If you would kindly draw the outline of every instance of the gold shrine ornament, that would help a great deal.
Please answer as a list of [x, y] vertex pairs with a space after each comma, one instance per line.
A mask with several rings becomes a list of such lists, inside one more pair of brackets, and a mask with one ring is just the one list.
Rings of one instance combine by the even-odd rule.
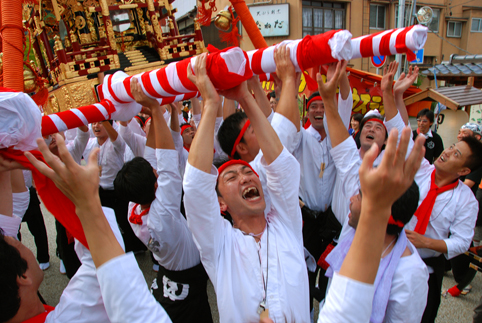
[[230, 12], [226, 10], [221, 10], [216, 16], [214, 22], [216, 28], [222, 31], [227, 32], [231, 27], [232, 17]]

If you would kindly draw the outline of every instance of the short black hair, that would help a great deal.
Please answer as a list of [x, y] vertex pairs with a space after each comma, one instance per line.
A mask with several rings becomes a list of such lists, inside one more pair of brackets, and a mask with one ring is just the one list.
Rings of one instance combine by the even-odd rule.
[[121, 170], [118, 172], [114, 181], [114, 188], [117, 196], [125, 200], [131, 201], [142, 205], [151, 203], [155, 198], [155, 184], [157, 179], [153, 172], [153, 168], [148, 161], [141, 157], [136, 157], [124, 164]]
[[363, 119], [363, 115], [359, 113], [356, 113], [352, 115], [351, 118], [352, 119], [353, 119], [359, 122], [360, 124]]
[[[395, 221], [400, 221], [404, 224], [407, 224], [411, 219], [418, 207], [419, 197], [419, 187], [414, 180], [412, 184], [408, 189], [397, 201], [395, 201], [391, 208], [391, 215]], [[390, 235], [397, 235], [401, 232], [403, 228], [392, 224], [388, 224], [387, 228], [386, 233]]]
[[466, 137], [464, 137], [459, 141], [462, 141], [466, 143], [471, 151], [471, 155], [467, 157], [466, 161], [464, 166], [470, 168], [471, 172], [481, 167], [482, 165], [482, 142], [477, 139], [477, 138], [470, 136]]
[[308, 97], [308, 99], [306, 101], [306, 110], [310, 109], [309, 108], [308, 104], [310, 100], [317, 96], [320, 96], [321, 97], [320, 93], [317, 91], [313, 93]]
[[2, 230], [0, 228], [0, 293], [1, 297], [0, 308], [0, 322], [5, 322], [13, 318], [17, 313], [20, 307], [21, 300], [18, 292], [19, 288], [17, 282], [17, 277], [21, 277], [27, 270], [28, 266], [26, 260], [22, 258], [18, 250], [6, 241]]
[[434, 114], [431, 110], [427, 109], [423, 109], [419, 111], [417, 115], [417, 119], [423, 117], [423, 116], [427, 117], [428, 121], [429, 119], [430, 123], [433, 123], [434, 121]]
[[268, 94], [269, 96], [269, 98], [276, 98], [276, 93], [277, 92], [273, 91]]
[[[227, 117], [222, 124], [218, 131], [217, 138], [222, 150], [229, 156], [230, 155], [237, 138], [241, 131], [242, 127], [242, 123], [247, 119], [247, 115], [243, 112], [238, 113], [234, 113]], [[236, 159], [240, 159], [239, 153], [235, 152], [233, 158]], [[241, 138], [240, 142], [244, 142], [244, 138]]]

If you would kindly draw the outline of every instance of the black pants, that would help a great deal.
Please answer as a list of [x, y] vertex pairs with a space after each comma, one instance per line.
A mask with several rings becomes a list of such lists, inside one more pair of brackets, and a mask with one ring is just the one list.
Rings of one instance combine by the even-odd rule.
[[115, 213], [117, 223], [121, 232], [124, 241], [125, 247], [125, 252], [134, 251], [143, 251], [147, 250], [146, 246], [139, 240], [133, 231], [128, 221], [128, 216], [127, 214], [129, 201], [119, 199], [116, 195], [114, 190], [105, 190], [99, 187], [99, 194], [102, 206], [109, 207], [113, 209]]
[[47, 234], [43, 216], [40, 206], [40, 202], [37, 195], [35, 188], [31, 187], [29, 188], [30, 200], [29, 205], [27, 210], [21, 222], [26, 222], [29, 230], [32, 234], [34, 238], [35, 244], [37, 248], [37, 259], [39, 263], [44, 263], [49, 262], [49, 250]]
[[69, 243], [65, 228], [59, 221], [55, 220], [57, 235], [56, 241], [57, 243], [57, 252], [59, 257], [63, 262], [66, 270], [66, 274], [69, 279], [73, 277], [78, 269], [82, 265], [74, 249], [74, 242]]
[[477, 271], [469, 267], [470, 262], [470, 258], [464, 254], [462, 254], [456, 257], [455, 257], [450, 260], [453, 274], [455, 280], [457, 284], [457, 288], [462, 291], [463, 289], [469, 285], [476, 275]]
[[428, 286], [428, 295], [427, 304], [421, 322], [426, 323], [431, 323], [435, 322], [435, 320], [441, 300], [441, 293], [444, 270], [444, 256], [443, 254], [437, 257], [429, 258], [422, 259], [427, 265], [433, 268], [434, 272], [429, 275]]

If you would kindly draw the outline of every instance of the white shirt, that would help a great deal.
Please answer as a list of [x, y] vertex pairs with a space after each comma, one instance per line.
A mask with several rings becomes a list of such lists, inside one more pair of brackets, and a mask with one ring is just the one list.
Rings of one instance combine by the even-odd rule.
[[113, 143], [108, 137], [107, 139], [101, 147], [98, 143], [97, 138], [90, 138], [83, 155], [87, 160], [93, 148], [101, 148], [98, 154], [99, 166], [101, 167], [100, 186], [105, 190], [114, 190], [114, 181], [118, 172], [122, 167], [124, 163], [124, 159], [125, 143], [119, 134]]
[[[156, 149], [157, 161], [157, 170], [158, 176], [157, 181], [158, 187], [155, 194], [156, 198], [151, 204], [149, 212], [142, 217], [142, 225], [134, 224], [129, 222], [136, 236], [152, 251], [155, 258], [165, 269], [178, 271], [192, 268], [200, 263], [200, 257], [199, 252], [193, 240], [192, 235], [187, 226], [186, 220], [180, 212], [182, 185], [181, 177], [178, 171], [178, 153], [174, 150], [170, 150]], [[130, 202], [128, 215], [129, 217], [136, 203]], [[135, 211], [136, 215], [141, 213], [141, 207], [139, 204]]]
[[[332, 210], [339, 222], [343, 225], [349, 213], [350, 198], [358, 193], [360, 188], [358, 172], [361, 165], [362, 159], [356, 146], [355, 140], [350, 136], [341, 143], [331, 149], [330, 153], [333, 159], [336, 168], [337, 176], [333, 190]], [[406, 126], [401, 116], [398, 112], [395, 117], [384, 123], [389, 133], [393, 128], [397, 128], [400, 140], [402, 130]], [[384, 149], [374, 161], [374, 166], [379, 165], [384, 154]], [[407, 150], [407, 156], [410, 153]], [[342, 233], [340, 237], [344, 234]]]
[[264, 232], [258, 245], [253, 237], [244, 234], [221, 217], [219, 204], [215, 189], [218, 174], [214, 165], [209, 174], [196, 169], [188, 163], [184, 180], [184, 201], [189, 226], [201, 255], [201, 260], [215, 288], [221, 322], [259, 322], [258, 307], [265, 295], [263, 280], [267, 275], [267, 267], [269, 263], [266, 301], [271, 319], [275, 322], [309, 322], [309, 295], [307, 271], [304, 259], [301, 213], [298, 200], [299, 164], [285, 148], [278, 158], [267, 166], [263, 158], [261, 162], [266, 171], [268, 192], [271, 197], [272, 206], [267, 216], [269, 234]]
[[[478, 213], [478, 203], [469, 187], [464, 184], [459, 180], [458, 185], [454, 188], [438, 195], [435, 202], [426, 231], [424, 236], [434, 239], [443, 240], [447, 246], [447, 253], [445, 256], [450, 259], [468, 250], [474, 233], [474, 228]], [[431, 184], [431, 175], [435, 167], [429, 163], [426, 159], [423, 159], [419, 170], [415, 176], [415, 180], [419, 187], [420, 195], [419, 206], [427, 195]], [[440, 253], [429, 249], [417, 249], [422, 258], [435, 257], [440, 255]], [[414, 216], [405, 228], [410, 230], [414, 230], [418, 219]]]
[[[97, 273], [90, 251], [75, 239], [75, 250], [82, 264], [71, 279], [61, 295], [59, 302], [55, 309], [47, 315], [45, 323], [72, 322], [110, 322], [104, 306], [104, 302], [103, 298], [97, 277]], [[103, 207], [103, 211], [108, 221], [113, 232], [121, 246], [124, 250], [124, 244], [116, 220], [113, 209]], [[125, 306], [130, 306], [130, 304], [124, 302]]]
[[[330, 154], [331, 146], [331, 142], [325, 117], [324, 121], [326, 136], [322, 141], [320, 133], [311, 126], [306, 130], [302, 127], [298, 133], [295, 126], [290, 120], [279, 114], [275, 113], [272, 124], [282, 143], [293, 154], [300, 164], [301, 169], [300, 188], [299, 195], [305, 204], [311, 209], [317, 211], [325, 211], [332, 204], [333, 191], [336, 175], [336, 169]], [[348, 127], [353, 101], [352, 95], [350, 90], [350, 94], [344, 101], [339, 94], [338, 104], [339, 108], [339, 112], [346, 127]]]
[[425, 264], [421, 259], [416, 249], [410, 241], [407, 241], [407, 246], [411, 252], [411, 256], [401, 257], [392, 279], [392, 283], [384, 321], [392, 323], [417, 322], [421, 321], [427, 303], [428, 285], [428, 280], [429, 276], [427, 268]]
[[127, 145], [125, 148], [124, 158], [124, 162], [130, 161], [135, 157], [141, 156], [140, 157], [144, 156], [144, 152], [146, 144], [146, 137], [139, 134], [133, 131], [133, 126], [130, 124], [136, 124], [138, 125], [137, 121], [131, 121], [127, 127], [122, 125], [119, 126], [119, 134]]
[[136, 260], [132, 252], [131, 252], [112, 259], [105, 263], [97, 269], [97, 275], [102, 294], [104, 301], [105, 310], [109, 316], [110, 322], [123, 323], [165, 323], [172, 322], [163, 308], [155, 299], [151, 294], [146, 284], [145, 278], [139, 268]]
[[80, 165], [83, 153], [86, 147], [89, 140], [90, 136], [89, 132], [85, 132], [77, 128], [77, 134], [75, 138], [73, 140], [66, 144], [66, 146], [72, 157], [76, 163]]

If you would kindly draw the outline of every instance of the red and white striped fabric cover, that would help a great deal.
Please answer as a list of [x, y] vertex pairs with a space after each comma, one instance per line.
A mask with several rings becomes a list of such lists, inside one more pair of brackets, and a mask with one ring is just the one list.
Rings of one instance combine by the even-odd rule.
[[388, 30], [373, 34], [363, 36], [352, 39], [352, 59], [364, 57], [369, 57], [383, 55], [391, 55], [405, 53], [409, 61], [411, 61], [415, 59], [414, 51], [422, 49], [424, 47], [427, 37], [428, 28], [421, 25], [415, 25], [408, 27]]

